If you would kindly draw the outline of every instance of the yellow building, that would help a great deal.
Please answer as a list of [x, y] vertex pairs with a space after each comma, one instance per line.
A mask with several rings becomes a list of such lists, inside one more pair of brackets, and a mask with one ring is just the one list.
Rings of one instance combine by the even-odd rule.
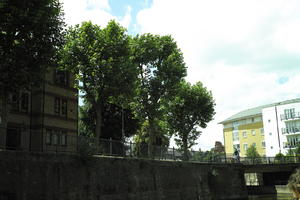
[[224, 137], [225, 151], [227, 156], [233, 156], [236, 148], [239, 152], [239, 156], [244, 157], [246, 156], [246, 152], [248, 148], [252, 145], [254, 145], [261, 156], [265, 156], [266, 154], [265, 147], [266, 149], [265, 141], [263, 125], [262, 112], [262, 107], [258, 107], [246, 110], [238, 113], [219, 123], [223, 125], [224, 129], [223, 130]]

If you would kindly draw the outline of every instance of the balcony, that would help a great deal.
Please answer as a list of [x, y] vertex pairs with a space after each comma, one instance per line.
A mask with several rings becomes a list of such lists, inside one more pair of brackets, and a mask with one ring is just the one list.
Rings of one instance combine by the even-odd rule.
[[300, 112], [292, 112], [294, 113], [285, 114], [281, 114], [280, 117], [281, 120], [288, 120], [299, 119], [300, 117]]
[[282, 133], [285, 134], [300, 134], [300, 127], [291, 127], [287, 128], [282, 128]]

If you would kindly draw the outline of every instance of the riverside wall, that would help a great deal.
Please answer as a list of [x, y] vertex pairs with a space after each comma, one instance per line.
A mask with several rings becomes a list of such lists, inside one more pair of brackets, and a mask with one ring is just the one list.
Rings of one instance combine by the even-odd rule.
[[74, 155], [49, 154], [24, 152], [0, 151], [0, 199], [3, 200], [222, 200], [247, 199], [247, 194], [242, 167], [237, 164], [207, 164], [182, 162], [143, 160], [141, 159], [98, 157], [84, 158]]

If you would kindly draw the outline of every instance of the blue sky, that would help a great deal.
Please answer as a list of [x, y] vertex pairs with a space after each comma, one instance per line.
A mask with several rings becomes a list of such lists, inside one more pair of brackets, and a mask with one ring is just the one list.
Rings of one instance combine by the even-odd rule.
[[218, 123], [236, 112], [253, 107], [294, 98], [300, 98], [300, 0], [181, 0], [63, 0], [66, 21], [69, 26], [89, 20], [102, 26], [106, 25], [109, 20], [114, 19], [127, 29], [129, 34], [134, 34], [150, 33], [163, 35], [168, 34], [172, 35], [183, 52], [188, 69], [187, 80], [193, 83], [200, 80], [213, 94], [217, 105], [215, 118], [203, 132], [199, 140], [199, 145], [195, 148], [210, 149], [216, 140], [223, 141], [222, 128]]

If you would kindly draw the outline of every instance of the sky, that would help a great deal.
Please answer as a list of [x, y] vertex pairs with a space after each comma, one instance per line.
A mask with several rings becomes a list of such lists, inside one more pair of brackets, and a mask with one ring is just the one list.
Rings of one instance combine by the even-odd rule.
[[202, 132], [197, 145], [194, 149], [208, 150], [214, 146], [215, 141], [223, 141], [223, 126], [218, 123], [238, 112], [246, 109], [262, 105], [300, 97], [300, 0], [295, 0], [62, 0], [65, 13], [65, 20], [68, 25], [74, 25], [89, 20], [99, 25], [104, 26], [113, 18], [128, 30], [128, 34], [133, 35], [147, 33], [172, 36], [183, 53], [188, 73], [186, 80], [192, 83], [201, 81], [208, 90], [212, 91], [216, 104], [216, 114], [214, 118]]

